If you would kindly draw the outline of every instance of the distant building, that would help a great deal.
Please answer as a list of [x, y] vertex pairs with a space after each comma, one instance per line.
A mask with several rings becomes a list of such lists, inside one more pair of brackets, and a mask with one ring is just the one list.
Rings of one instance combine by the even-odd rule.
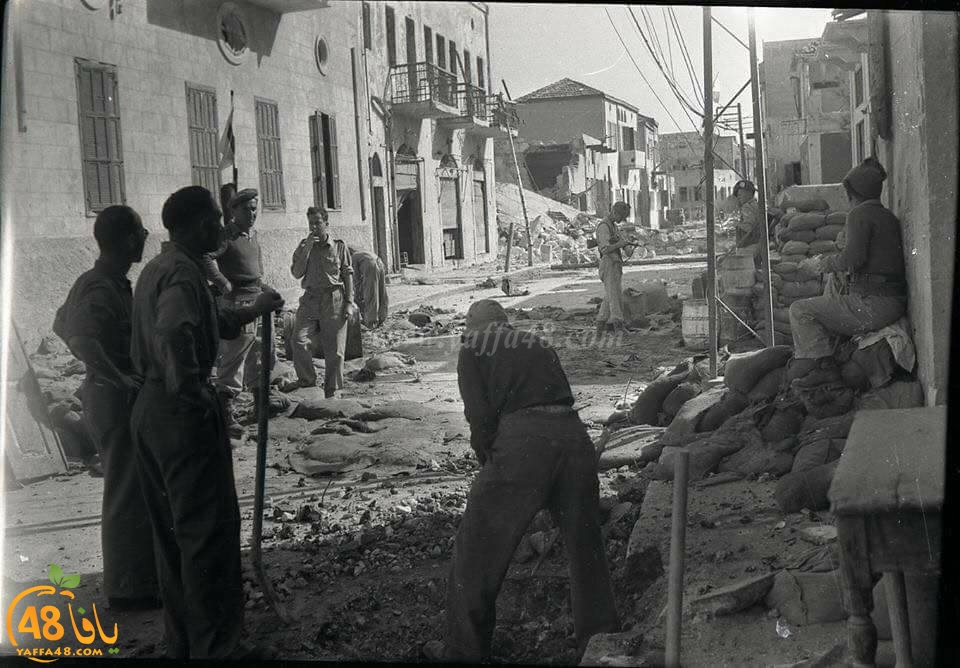
[[[588, 212], [605, 215], [614, 201], [624, 201], [631, 205], [631, 222], [645, 226], [658, 227], [670, 202], [663, 176], [653, 175], [658, 150], [657, 123], [653, 118], [641, 115], [635, 106], [572, 79], [563, 79], [516, 99], [517, 113], [520, 120], [518, 154], [525, 184], [542, 193]], [[508, 142], [500, 139], [496, 145], [498, 178], [516, 181]]]
[[765, 163], [769, 193], [775, 195], [788, 186], [799, 184], [833, 183], [850, 169], [850, 163], [845, 156], [849, 151], [848, 135], [850, 102], [846, 85], [847, 74], [837, 66], [818, 57], [819, 39], [805, 39], [764, 43], [760, 75], [761, 99], [764, 112]]
[[17, 303], [32, 305], [18, 316], [18, 325], [31, 336], [46, 333], [70, 283], [92, 263], [96, 250], [90, 230], [94, 216], [107, 205], [125, 203], [139, 211], [151, 232], [146, 257], [156, 253], [164, 235], [159, 218], [165, 197], [182, 186], [200, 183], [215, 192], [233, 177], [229, 164], [221, 165], [219, 145], [232, 110], [239, 187], [259, 188], [261, 210], [258, 222], [267, 280], [295, 303], [299, 286], [289, 273], [290, 255], [306, 229], [305, 210], [319, 204], [329, 209], [332, 232], [354, 246], [373, 250], [394, 270], [404, 261], [430, 268], [495, 258], [497, 249], [492, 138], [505, 135], [505, 105], [492, 92], [488, 47], [488, 9], [485, 3], [363, 2], [349, 3], [320, 0], [239, 0], [220, 2], [32, 0], [9, 5], [4, 43], [2, 130], [2, 225], [12, 231], [17, 259], [14, 286]]
[[[705, 143], [697, 132], [666, 133], [660, 137], [661, 169], [673, 178], [675, 190], [674, 208], [682, 210], [685, 220], [696, 220], [705, 219], [705, 197], [706, 189], [703, 163], [705, 155]], [[714, 198], [718, 208], [724, 200], [732, 195], [734, 185], [741, 179], [754, 180], [755, 162], [753, 146], [745, 145], [742, 158], [739, 144], [733, 136], [718, 136], [715, 141], [714, 174]]]

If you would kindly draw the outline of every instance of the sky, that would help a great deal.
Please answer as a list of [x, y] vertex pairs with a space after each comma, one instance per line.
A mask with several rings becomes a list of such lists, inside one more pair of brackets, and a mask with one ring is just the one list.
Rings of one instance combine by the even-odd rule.
[[[514, 99], [567, 76], [635, 105], [641, 113], [657, 119], [661, 134], [695, 129], [643, 42], [626, 5], [554, 3], [532, 4], [491, 2], [490, 11], [491, 67], [498, 90], [502, 78]], [[646, 37], [650, 40], [659, 39], [668, 64], [672, 53], [674, 78], [689, 100], [694, 100], [695, 87], [702, 98], [703, 50], [703, 8], [684, 4], [672, 7], [700, 85], [692, 84], [673, 33], [664, 27], [665, 6], [630, 5], [645, 33], [649, 32], [640, 8], [644, 9], [655, 33]], [[757, 46], [762, 60], [762, 42], [819, 37], [831, 16], [831, 9], [771, 8], [756, 8]], [[722, 106], [749, 80], [749, 51], [713, 22], [713, 71]], [[713, 16], [748, 45], [747, 9], [739, 7], [712, 7]], [[745, 123], [745, 133], [752, 130], [752, 99], [749, 87], [740, 97]], [[604, 10], [608, 11], [628, 48], [626, 53]], [[631, 54], [650, 85], [644, 82], [627, 53]]]

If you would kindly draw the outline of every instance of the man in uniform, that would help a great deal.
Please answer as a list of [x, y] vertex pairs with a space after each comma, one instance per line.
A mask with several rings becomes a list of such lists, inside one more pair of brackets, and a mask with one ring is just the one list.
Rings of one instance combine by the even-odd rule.
[[750, 180], [741, 180], [736, 183], [733, 189], [733, 194], [738, 204], [738, 221], [736, 225], [736, 247], [741, 248], [746, 248], [757, 244], [762, 238], [763, 228], [760, 224], [760, 215], [758, 203], [756, 199], [756, 187]]
[[202, 255], [217, 249], [222, 234], [221, 213], [210, 191], [193, 185], [172, 194], [162, 207], [162, 222], [171, 234], [161, 253], [146, 265], [135, 287], [131, 354], [135, 370], [146, 380], [132, 411], [131, 424], [148, 513], [154, 529], [168, 656], [175, 659], [248, 657], [251, 651], [240, 642], [244, 606], [240, 562], [240, 518], [224, 410], [209, 379], [220, 340], [239, 337], [245, 325], [282, 306], [282, 300], [276, 292], [260, 292], [249, 305], [219, 308], [206, 282]]
[[141, 261], [148, 233], [135, 210], [126, 206], [109, 206], [98, 214], [93, 233], [101, 252], [93, 268], [81, 275], [70, 290], [66, 302], [57, 313], [53, 330], [64, 339], [75, 356], [85, 364], [87, 374], [81, 390], [85, 426], [101, 457], [104, 475], [101, 532], [105, 594], [112, 609], [159, 608], [159, 592], [153, 548], [153, 535], [136, 466], [136, 455], [130, 432], [129, 413], [142, 381], [135, 375], [130, 355], [132, 292], [127, 275], [133, 263]]
[[385, 279], [386, 269], [381, 259], [373, 253], [348, 247], [353, 266], [354, 292], [364, 324], [371, 329], [380, 325], [386, 320], [388, 313], [388, 298]]
[[330, 238], [327, 222], [327, 211], [321, 207], [311, 207], [306, 211], [310, 234], [300, 242], [293, 255], [291, 271], [294, 277], [300, 279], [304, 291], [297, 311], [293, 339], [293, 362], [300, 385], [304, 387], [316, 387], [316, 371], [313, 365], [311, 338], [319, 336], [325, 360], [324, 394], [327, 398], [338, 397], [343, 385], [343, 368], [348, 320], [357, 310], [354, 297], [353, 268], [348, 248], [343, 241]]
[[534, 333], [514, 331], [502, 306], [493, 300], [480, 300], [469, 307], [458, 363], [458, 379], [472, 446], [482, 467], [473, 483], [457, 535], [447, 592], [446, 631], [442, 657], [448, 660], [478, 662], [488, 659], [495, 622], [496, 600], [511, 559], [530, 522], [541, 508], [548, 508], [561, 531], [569, 558], [574, 624], [580, 655], [593, 634], [620, 630], [600, 528], [597, 463], [596, 451], [573, 406], [574, 398], [556, 352]]
[[623, 265], [622, 248], [635, 244], [637, 240], [621, 235], [618, 225], [629, 218], [630, 208], [626, 202], [618, 201], [613, 206], [610, 213], [596, 228], [597, 249], [600, 256], [599, 265], [599, 276], [604, 286], [604, 298], [597, 316], [596, 324], [598, 332], [608, 329], [620, 329], [624, 327], [622, 300], [622, 281]]
[[[223, 299], [223, 304], [229, 307], [250, 305], [262, 292], [270, 292], [271, 288], [263, 282], [262, 252], [253, 227], [257, 219], [258, 193], [256, 189], [249, 188], [240, 191], [231, 197], [229, 204], [231, 221], [225, 225], [225, 238], [217, 249], [203, 258], [206, 274], [214, 289]], [[262, 336], [257, 321], [245, 326], [240, 336], [231, 340], [221, 340], [215, 382], [226, 403], [229, 429], [234, 437], [239, 437], [242, 431], [235, 418], [232, 404], [243, 389], [252, 388], [255, 398], [259, 391], [257, 382], [260, 371]]]

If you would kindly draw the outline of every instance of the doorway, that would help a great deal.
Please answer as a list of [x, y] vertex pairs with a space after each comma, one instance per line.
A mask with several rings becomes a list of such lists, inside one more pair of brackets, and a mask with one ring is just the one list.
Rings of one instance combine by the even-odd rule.
[[422, 221], [420, 210], [420, 195], [418, 190], [405, 190], [397, 192], [398, 205], [397, 218], [398, 243], [402, 261], [405, 255], [407, 264], [424, 264]]
[[441, 177], [440, 182], [440, 211], [443, 236], [444, 260], [455, 260], [464, 258], [463, 253], [461, 207], [461, 195], [459, 179]]
[[390, 267], [386, 225], [384, 185], [382, 164], [378, 154], [374, 153], [371, 159], [370, 167], [371, 179], [373, 215], [373, 228], [376, 253], [386, 265]]

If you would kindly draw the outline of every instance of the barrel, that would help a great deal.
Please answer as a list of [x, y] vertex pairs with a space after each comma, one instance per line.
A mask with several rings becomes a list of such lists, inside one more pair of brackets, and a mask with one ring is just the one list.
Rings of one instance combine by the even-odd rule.
[[755, 271], [754, 254], [752, 250], [740, 249], [725, 257], [721, 262], [718, 269], [718, 275], [720, 286], [720, 295], [743, 295], [750, 294], [755, 281]]
[[692, 299], [683, 301], [681, 327], [683, 341], [688, 348], [703, 349], [707, 348], [709, 337], [709, 314], [707, 300], [696, 300]]

